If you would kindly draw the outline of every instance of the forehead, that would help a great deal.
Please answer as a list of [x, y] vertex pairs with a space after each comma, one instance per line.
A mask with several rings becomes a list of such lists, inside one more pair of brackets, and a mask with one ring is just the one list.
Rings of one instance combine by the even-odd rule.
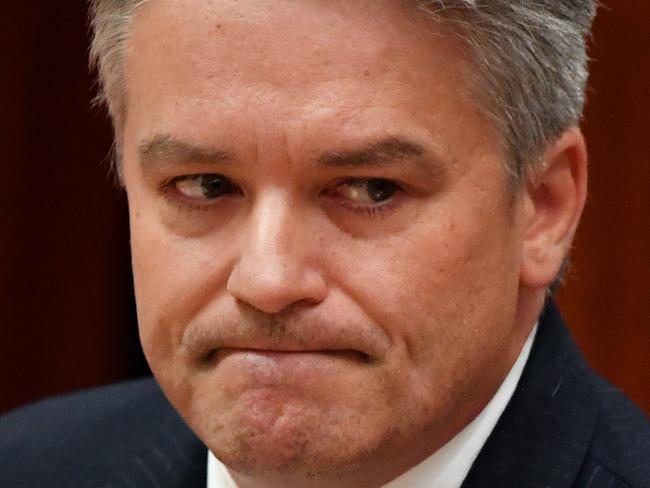
[[137, 11], [135, 26], [136, 43], [157, 44], [171, 54], [179, 51], [200, 53], [209, 43], [214, 49], [213, 53], [217, 56], [213, 61], [223, 63], [236, 62], [241, 67], [254, 65], [260, 68], [266, 59], [282, 54], [282, 60], [274, 59], [279, 68], [295, 68], [295, 62], [300, 60], [302, 69], [340, 61], [351, 56], [383, 65], [384, 55], [397, 49], [403, 57], [421, 45], [430, 45], [429, 35], [435, 35], [434, 25], [423, 17], [411, 3], [391, 0], [301, 0], [220, 0], [207, 2], [200, 0], [151, 0], [143, 4]]
[[498, 139], [496, 131], [478, 115], [476, 98], [466, 79], [471, 66], [461, 41], [445, 31], [443, 26], [423, 17], [410, 3], [391, 0], [246, 0], [223, 0], [208, 2], [197, 0], [153, 0], [144, 4], [136, 15], [126, 55], [126, 109], [125, 137], [136, 144], [154, 133], [172, 134], [188, 141], [222, 143], [225, 138], [234, 144], [263, 144], [266, 133], [276, 144], [282, 136], [290, 151], [298, 140], [324, 146], [346, 139], [351, 143], [386, 133], [409, 132], [414, 139], [428, 138], [439, 153], [449, 153], [450, 159], [467, 157], [459, 152], [451, 155], [450, 140], [465, 138], [464, 153], [489, 140], [490, 146]]
[[249, 97], [262, 93], [280, 95], [293, 100], [303, 97], [329, 104], [340, 101], [345, 82], [366, 78], [366, 95], [380, 98], [385, 90], [393, 91], [425, 82], [441, 83], [441, 65], [447, 77], [452, 77], [465, 67], [463, 49], [449, 36], [443, 36], [440, 27], [418, 15], [413, 7], [390, 0], [355, 1], [283, 0], [223, 0], [212, 2], [193, 0], [154, 0], [144, 4], [137, 13], [126, 58], [127, 79], [138, 78], [181, 95], [186, 94], [233, 100], [233, 95]]

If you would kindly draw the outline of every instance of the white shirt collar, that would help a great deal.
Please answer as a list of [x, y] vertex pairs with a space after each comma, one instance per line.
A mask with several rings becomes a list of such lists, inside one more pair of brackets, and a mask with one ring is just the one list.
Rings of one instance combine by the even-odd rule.
[[[494, 396], [478, 416], [444, 446], [423, 461], [384, 486], [384, 488], [459, 488], [479, 453], [513, 395], [529, 356], [537, 328], [537, 323], [529, 335], [515, 363]], [[208, 450], [207, 488], [238, 488], [225, 466]]]

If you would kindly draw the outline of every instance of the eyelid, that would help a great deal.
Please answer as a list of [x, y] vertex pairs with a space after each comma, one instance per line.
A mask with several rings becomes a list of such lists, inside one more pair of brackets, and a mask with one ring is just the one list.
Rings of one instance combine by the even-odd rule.
[[160, 188], [163, 192], [166, 189], [173, 188], [177, 183], [208, 176], [221, 178], [226, 182], [233, 188], [240, 188], [236, 181], [231, 178], [220, 173], [189, 173], [191, 174], [180, 175], [176, 176], [166, 179], [161, 183]]
[[356, 214], [361, 214], [369, 218], [386, 217], [400, 206], [403, 197], [406, 190], [405, 185], [398, 181], [389, 178], [375, 177], [348, 177], [337, 181], [331, 189], [335, 189], [344, 184], [350, 184], [357, 185], [367, 183], [371, 181], [384, 181], [396, 185], [396, 192], [388, 199], [384, 201], [367, 204], [368, 203], [354, 203], [342, 197], [338, 204], [345, 209]]
[[233, 196], [231, 192], [215, 198], [197, 198], [189, 197], [180, 192], [176, 186], [176, 183], [206, 176], [216, 176], [224, 178], [232, 187], [233, 189], [237, 189], [241, 192], [239, 185], [230, 178], [220, 173], [193, 173], [182, 175], [178, 175], [167, 179], [162, 182], [159, 187], [159, 191], [164, 200], [181, 212], [189, 214], [202, 211], [209, 211], [225, 198]]
[[395, 185], [397, 192], [403, 192], [408, 190], [408, 186], [401, 182], [397, 180], [389, 178], [381, 177], [348, 177], [340, 180], [333, 185], [333, 188], [336, 188], [342, 185], [346, 184], [358, 187], [371, 182], [375, 182], [379, 181], [389, 183]]
[[[341, 178], [325, 190], [325, 194], [337, 198], [331, 191], [345, 184], [357, 186], [361, 186], [372, 181], [384, 181], [395, 185], [396, 191], [391, 197], [384, 201], [369, 203], [355, 203], [347, 199], [342, 195], [338, 195], [340, 207], [356, 214], [362, 214], [368, 218], [384, 217], [401, 205], [400, 201], [407, 189], [407, 185], [390, 178], [374, 177], [355, 177]], [[190, 174], [180, 175], [169, 178], [162, 182], [160, 186], [160, 192], [165, 201], [183, 213], [191, 214], [196, 212], [209, 211], [220, 204], [226, 197], [232, 197], [234, 193], [228, 193], [212, 199], [208, 198], [204, 199], [188, 197], [177, 190], [176, 183], [208, 175], [222, 177], [230, 183], [234, 189], [238, 189], [240, 193], [243, 193], [240, 186], [230, 178], [219, 173], [192, 173]]]
[[383, 181], [395, 184], [397, 186], [403, 190], [407, 185], [399, 180], [394, 178], [382, 176], [350, 176], [348, 177], [340, 178], [334, 182], [333, 186], [335, 186], [346, 183], [357, 184], [361, 184], [373, 181]]

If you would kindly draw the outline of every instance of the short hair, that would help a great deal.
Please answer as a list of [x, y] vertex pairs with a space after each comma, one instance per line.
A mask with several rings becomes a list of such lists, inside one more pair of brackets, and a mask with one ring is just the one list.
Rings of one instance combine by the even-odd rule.
[[[463, 40], [471, 56], [474, 74], [470, 79], [479, 98], [478, 109], [490, 118], [500, 132], [506, 170], [517, 187], [521, 186], [538, 164], [542, 150], [565, 130], [579, 124], [583, 111], [588, 73], [587, 40], [597, 8], [597, 0], [412, 0], [415, 6], [430, 18], [447, 25]], [[98, 70], [100, 91], [97, 99], [107, 105], [116, 134], [116, 154], [120, 157], [120, 134], [126, 107], [124, 84], [124, 46], [137, 8], [148, 0], [90, 0], [90, 19], [93, 36], [90, 53], [91, 65]]]

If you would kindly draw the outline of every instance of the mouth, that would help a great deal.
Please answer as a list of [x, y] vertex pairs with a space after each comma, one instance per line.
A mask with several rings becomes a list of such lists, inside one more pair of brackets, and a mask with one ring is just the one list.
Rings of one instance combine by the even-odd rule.
[[263, 349], [243, 347], [223, 347], [210, 350], [203, 358], [202, 363], [206, 366], [212, 366], [232, 356], [244, 356], [250, 359], [264, 360], [273, 362], [302, 360], [303, 361], [311, 359], [327, 359], [349, 361], [366, 364], [372, 361], [370, 356], [360, 351], [348, 349]]

